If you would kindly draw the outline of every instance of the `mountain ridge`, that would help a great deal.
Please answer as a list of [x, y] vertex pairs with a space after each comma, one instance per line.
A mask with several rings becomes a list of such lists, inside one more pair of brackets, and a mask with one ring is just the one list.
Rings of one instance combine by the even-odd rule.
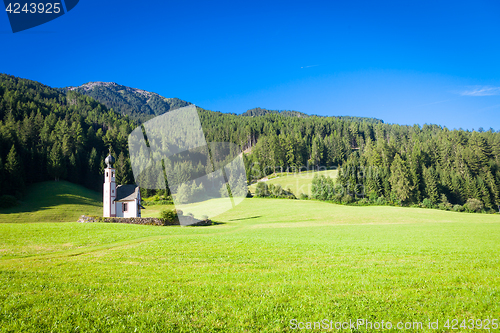
[[[91, 97], [110, 108], [123, 115], [128, 115], [132, 118], [141, 121], [145, 121], [169, 111], [192, 104], [192, 103], [176, 98], [168, 98], [153, 92], [141, 89], [125, 86], [114, 82], [92, 81], [79, 86], [70, 86], [58, 89], [63, 92], [74, 91]], [[273, 110], [257, 107], [235, 115], [246, 117], [257, 117], [266, 116], [270, 114], [286, 117], [291, 117], [306, 118], [315, 116], [320, 117], [331, 117], [345, 120], [362, 121], [366, 121], [374, 123], [384, 123], [380, 119], [368, 117], [340, 116], [323, 116], [311, 115], [303, 112], [292, 110]]]
[[109, 108], [114, 110], [123, 115], [127, 115], [134, 119], [144, 121], [174, 109], [192, 104], [178, 98], [166, 98], [156, 93], [136, 88], [125, 86], [114, 82], [92, 81], [79, 86], [71, 86], [58, 89], [62, 92], [74, 91], [93, 98]]

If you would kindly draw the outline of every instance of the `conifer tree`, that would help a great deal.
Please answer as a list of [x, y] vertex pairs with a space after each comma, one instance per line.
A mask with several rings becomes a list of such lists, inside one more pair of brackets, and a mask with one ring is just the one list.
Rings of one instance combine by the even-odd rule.
[[425, 185], [425, 193], [427, 197], [433, 204], [437, 203], [437, 201], [439, 193], [438, 194], [437, 180], [433, 167], [427, 168], [424, 167], [423, 172], [424, 181]]
[[4, 167], [6, 176], [4, 179], [6, 191], [4, 192], [8, 193], [15, 194], [22, 191], [24, 187], [24, 183], [21, 166], [17, 152], [13, 144], [7, 156], [6, 162]]
[[390, 181], [392, 190], [399, 202], [402, 203], [406, 202], [409, 198], [410, 194], [410, 183], [409, 176], [410, 176], [405, 163], [401, 158], [399, 154], [396, 155], [390, 169], [391, 171]]
[[48, 171], [51, 176], [57, 181], [65, 177], [66, 173], [66, 167], [62, 151], [61, 144], [57, 142], [55, 142], [52, 147], [49, 157]]
[[124, 153], [120, 152], [116, 162], [116, 183], [121, 185], [132, 184], [134, 183], [134, 181], [130, 164], [130, 159], [125, 157]]

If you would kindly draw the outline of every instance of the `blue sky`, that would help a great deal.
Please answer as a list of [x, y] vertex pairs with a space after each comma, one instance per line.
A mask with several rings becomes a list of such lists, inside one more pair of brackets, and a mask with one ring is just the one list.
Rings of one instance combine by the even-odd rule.
[[500, 5], [497, 1], [416, 1], [412, 2], [336, 1], [278, 1], [226, 2], [82, 0], [73, 10], [59, 18], [36, 28], [12, 34], [5, 11], [0, 14], [0, 72], [31, 79], [56, 87], [79, 85], [91, 81], [108, 81], [156, 92], [166, 97], [178, 97], [210, 110], [240, 113], [255, 107], [296, 110], [311, 114], [365, 116], [383, 119], [386, 123], [413, 124], [435, 123], [452, 128], [476, 129], [480, 128], [500, 130]]

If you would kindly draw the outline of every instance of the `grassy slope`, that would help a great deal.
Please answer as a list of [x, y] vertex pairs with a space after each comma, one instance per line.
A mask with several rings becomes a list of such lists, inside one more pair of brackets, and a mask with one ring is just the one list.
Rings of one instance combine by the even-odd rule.
[[28, 189], [27, 194], [19, 206], [8, 209], [0, 209], [0, 223], [11, 222], [75, 222], [81, 214], [102, 215], [102, 195], [78, 185], [63, 181], [56, 182], [50, 181], [35, 184]]
[[176, 207], [173, 205], [150, 205], [146, 206], [143, 206], [146, 208], [141, 210], [141, 216], [144, 217], [160, 217], [160, 212], [165, 209], [173, 209]]
[[[138, 331], [178, 332], [229, 331], [267, 332], [289, 330], [289, 321], [294, 318], [303, 321], [368, 318], [373, 321], [423, 321], [425, 330], [429, 320], [439, 320], [442, 332], [445, 318], [500, 318], [500, 216], [393, 207], [353, 207], [333, 205], [322, 202], [251, 198], [216, 219], [225, 224], [209, 227], [162, 227], [104, 224], [51, 223], [31, 224], [2, 224], [0, 248], [0, 328], [17, 331], [74, 331]], [[471, 332], [459, 328], [456, 332]]]
[[[327, 171], [312, 172], [290, 173], [282, 173], [284, 174], [277, 173], [278, 177], [267, 180], [267, 184], [280, 184], [283, 188], [287, 188], [291, 189], [294, 194], [298, 197], [302, 193], [308, 194], [310, 197], [311, 193], [311, 186], [313, 177], [317, 174], [327, 176], [334, 178], [337, 176], [337, 170], [325, 170]], [[255, 191], [256, 184], [253, 184], [248, 187], [253, 195]]]

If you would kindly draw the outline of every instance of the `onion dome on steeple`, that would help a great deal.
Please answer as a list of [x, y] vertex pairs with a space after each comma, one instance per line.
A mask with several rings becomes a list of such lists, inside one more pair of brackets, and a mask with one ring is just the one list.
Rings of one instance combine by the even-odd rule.
[[105, 162], [107, 166], [107, 168], [112, 168], [114, 163], [115, 163], [115, 159], [111, 154], [111, 150], [110, 148], [109, 155], [106, 157]]

